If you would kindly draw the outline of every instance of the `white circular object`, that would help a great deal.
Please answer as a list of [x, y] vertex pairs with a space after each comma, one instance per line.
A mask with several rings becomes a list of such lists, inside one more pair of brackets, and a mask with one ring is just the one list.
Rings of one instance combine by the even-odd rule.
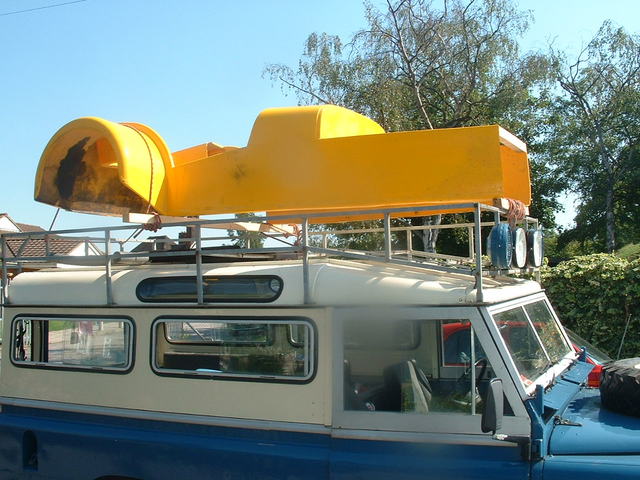
[[527, 236], [528, 254], [527, 262], [530, 267], [541, 267], [543, 260], [543, 236], [541, 230], [532, 229], [527, 232]]
[[512, 259], [514, 266], [518, 268], [522, 268], [525, 267], [527, 260], [527, 236], [525, 230], [522, 228], [516, 228], [513, 232], [513, 250], [514, 248]]

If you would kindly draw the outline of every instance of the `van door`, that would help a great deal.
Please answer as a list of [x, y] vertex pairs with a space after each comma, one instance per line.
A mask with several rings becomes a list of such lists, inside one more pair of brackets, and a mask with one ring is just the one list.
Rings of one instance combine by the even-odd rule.
[[523, 459], [520, 446], [494, 439], [492, 434], [481, 432], [481, 418], [486, 400], [489, 380], [496, 377], [504, 379], [505, 407], [501, 433], [527, 437], [530, 432], [529, 420], [504, 364], [476, 307], [438, 308], [336, 309], [334, 336], [335, 355], [334, 414], [331, 457], [331, 479], [405, 479], [454, 478], [464, 480], [493, 478], [498, 479], [529, 479], [529, 463]]

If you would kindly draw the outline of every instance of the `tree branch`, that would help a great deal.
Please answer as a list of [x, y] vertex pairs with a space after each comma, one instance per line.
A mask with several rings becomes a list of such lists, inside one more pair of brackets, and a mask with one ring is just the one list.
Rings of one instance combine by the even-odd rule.
[[322, 103], [329, 104], [333, 104], [334, 102], [329, 101], [323, 98], [311, 91], [303, 88], [300, 86], [288, 81], [282, 77], [278, 77], [279, 80], [291, 88], [295, 89], [309, 95], [317, 100]]

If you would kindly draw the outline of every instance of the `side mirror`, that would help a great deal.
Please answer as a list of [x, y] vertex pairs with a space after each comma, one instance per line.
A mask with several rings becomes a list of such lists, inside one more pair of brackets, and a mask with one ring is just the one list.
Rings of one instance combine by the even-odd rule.
[[484, 410], [481, 419], [481, 430], [485, 433], [492, 432], [493, 434], [502, 427], [504, 395], [503, 392], [502, 379], [494, 378], [489, 382]]

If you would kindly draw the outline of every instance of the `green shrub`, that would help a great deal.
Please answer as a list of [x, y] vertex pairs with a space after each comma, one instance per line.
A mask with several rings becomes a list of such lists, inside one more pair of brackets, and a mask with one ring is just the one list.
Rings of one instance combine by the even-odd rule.
[[617, 257], [625, 258], [629, 260], [634, 260], [640, 258], [640, 244], [627, 244], [616, 252]]
[[544, 268], [542, 272], [542, 282], [552, 303], [560, 316], [564, 324], [595, 345], [615, 356], [618, 350], [627, 319], [631, 314], [631, 320], [620, 357], [631, 357], [640, 356], [640, 258], [632, 261], [609, 254], [594, 254], [579, 257], [563, 262], [552, 268]]

